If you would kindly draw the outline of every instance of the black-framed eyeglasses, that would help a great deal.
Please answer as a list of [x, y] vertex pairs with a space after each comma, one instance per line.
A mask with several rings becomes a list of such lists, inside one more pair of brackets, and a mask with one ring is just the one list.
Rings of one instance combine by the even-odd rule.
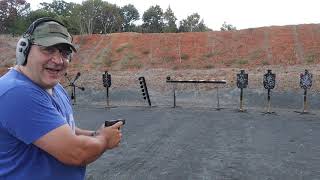
[[47, 47], [39, 45], [34, 43], [33, 45], [35, 45], [39, 47], [40, 51], [44, 54], [48, 56], [52, 56], [58, 52], [59, 52], [59, 53], [63, 59], [68, 61], [68, 63], [71, 59], [72, 53], [72, 51], [68, 45], [59, 45], [49, 46]]

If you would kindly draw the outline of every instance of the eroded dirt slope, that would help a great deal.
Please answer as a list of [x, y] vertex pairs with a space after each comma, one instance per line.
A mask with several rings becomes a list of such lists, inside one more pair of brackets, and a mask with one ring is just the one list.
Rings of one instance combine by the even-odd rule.
[[[155, 33], [151, 34], [131, 33], [117, 33], [105, 35], [93, 35], [75, 36], [74, 41], [78, 48], [78, 52], [73, 58], [69, 72], [70, 76], [80, 72], [83, 74], [80, 83], [90, 84], [94, 88], [101, 88], [101, 74], [107, 70], [114, 75], [114, 79], [118, 87], [134, 85], [136, 77], [141, 75], [148, 76], [151, 82], [159, 86], [167, 75], [187, 79], [224, 79], [228, 80], [230, 86], [234, 86], [235, 74], [239, 73], [240, 69], [245, 69], [249, 74], [249, 80], [251, 79], [251, 87], [261, 86], [261, 76], [265, 73], [266, 69], [273, 69], [280, 81], [279, 89], [299, 88], [296, 82], [300, 72], [309, 69], [314, 75], [315, 80], [319, 79], [320, 74], [318, 68], [320, 53], [320, 24], [309, 24], [305, 25], [281, 26], [264, 27], [260, 28], [226, 32], [215, 31], [211, 32], [181, 33]], [[0, 73], [2, 74], [15, 63], [15, 44], [19, 38], [15, 38], [4, 36], [0, 36]], [[317, 82], [313, 88], [318, 88]]]

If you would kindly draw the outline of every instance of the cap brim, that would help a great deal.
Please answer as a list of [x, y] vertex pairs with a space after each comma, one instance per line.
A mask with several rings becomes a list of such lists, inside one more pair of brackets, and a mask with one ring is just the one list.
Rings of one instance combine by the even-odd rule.
[[78, 52], [77, 51], [73, 44], [66, 40], [66, 39], [59, 37], [47, 37], [43, 38], [38, 38], [33, 41], [38, 45], [44, 46], [46, 47], [53, 46], [59, 44], [65, 44], [69, 45], [74, 52]]

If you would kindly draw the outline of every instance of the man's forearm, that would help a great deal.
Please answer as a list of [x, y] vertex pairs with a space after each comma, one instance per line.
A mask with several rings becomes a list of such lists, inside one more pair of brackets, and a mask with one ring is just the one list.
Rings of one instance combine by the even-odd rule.
[[[106, 148], [105, 142], [105, 138], [101, 136], [95, 136], [97, 137], [92, 137], [92, 140], [90, 137], [89, 143], [85, 143], [85, 146], [83, 146], [85, 153], [83, 154], [86, 154], [81, 162], [80, 166], [81, 165], [86, 165], [94, 161], [98, 158], [105, 152]], [[89, 141], [87, 141], [89, 137], [86, 137], [82, 135], [83, 136], [78, 136], [87, 142]]]
[[[83, 165], [88, 164], [97, 159], [110, 145], [108, 147], [108, 141], [107, 134], [103, 135], [100, 135], [93, 137], [94, 136], [78, 135], [73, 134], [69, 125], [65, 124], [51, 131], [33, 143], [37, 146], [53, 156], [61, 162], [65, 164], [72, 165]], [[63, 139], [63, 141], [60, 140]]]
[[76, 127], [75, 131], [76, 135], [92, 136], [95, 134], [95, 131], [89, 130], [79, 129], [81, 128]]

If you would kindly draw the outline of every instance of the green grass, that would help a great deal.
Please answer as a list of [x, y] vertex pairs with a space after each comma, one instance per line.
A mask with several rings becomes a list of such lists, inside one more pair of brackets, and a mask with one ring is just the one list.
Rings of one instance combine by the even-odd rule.
[[133, 47], [128, 43], [124, 43], [120, 45], [116, 50], [117, 53], [119, 53], [128, 48], [129, 48]]
[[256, 50], [249, 55], [250, 59], [254, 60], [259, 59], [263, 57], [263, 52], [265, 52], [261, 49], [257, 49], [259, 50]]
[[263, 65], [270, 65], [270, 63], [266, 60], [262, 60], [261, 63]]
[[141, 69], [143, 66], [143, 64], [142, 63], [138, 61], [137, 56], [131, 52], [130, 52], [124, 56], [121, 60], [121, 69], [133, 68], [137, 69]]
[[163, 61], [167, 63], [173, 62], [176, 58], [173, 56], [165, 56], [162, 58], [162, 62]]
[[237, 60], [237, 62], [239, 65], [243, 65], [248, 64], [248, 60], [246, 59], [241, 59]]
[[96, 62], [102, 63], [103, 64], [107, 66], [107, 67], [111, 67], [112, 61], [112, 51], [111, 53], [110, 49], [106, 48], [100, 52], [97, 57], [95, 61]]
[[315, 63], [315, 61], [319, 58], [319, 54], [317, 53], [316, 53], [310, 52], [312, 53], [308, 53], [305, 57], [305, 61], [307, 64], [311, 64]]

